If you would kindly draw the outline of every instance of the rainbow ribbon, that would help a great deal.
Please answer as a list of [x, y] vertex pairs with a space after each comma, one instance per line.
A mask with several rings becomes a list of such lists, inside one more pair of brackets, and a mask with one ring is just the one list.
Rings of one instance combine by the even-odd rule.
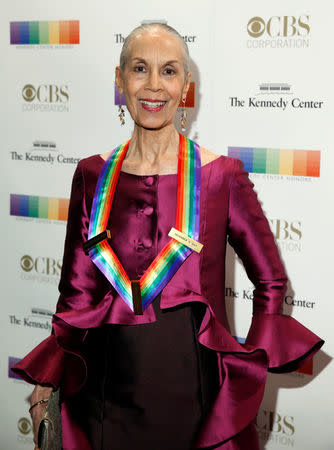
[[[199, 239], [200, 189], [201, 167], [200, 146], [179, 133], [178, 174], [176, 224], [175, 228], [195, 240]], [[110, 155], [104, 164], [100, 173], [95, 191], [91, 212], [88, 239], [90, 239], [106, 230], [112, 203], [123, 160], [130, 144], [130, 140], [111, 151]], [[154, 300], [193, 250], [172, 237], [158, 254], [140, 279], [140, 286], [143, 311]], [[134, 311], [131, 286], [131, 281], [119, 260], [106, 239], [89, 249], [89, 255], [94, 263], [101, 271], [130, 308]]]

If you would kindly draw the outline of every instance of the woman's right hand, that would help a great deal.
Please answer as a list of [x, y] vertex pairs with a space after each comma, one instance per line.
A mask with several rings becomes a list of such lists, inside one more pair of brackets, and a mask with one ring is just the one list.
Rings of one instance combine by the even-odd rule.
[[[35, 446], [35, 450], [39, 450], [38, 447], [38, 431], [39, 425], [44, 415], [47, 403], [42, 403], [34, 406], [30, 413], [32, 420], [33, 424], [34, 442]], [[30, 404], [32, 405], [42, 399], [46, 399], [50, 397], [52, 391], [52, 387], [47, 387], [36, 385], [31, 395], [30, 400]]]

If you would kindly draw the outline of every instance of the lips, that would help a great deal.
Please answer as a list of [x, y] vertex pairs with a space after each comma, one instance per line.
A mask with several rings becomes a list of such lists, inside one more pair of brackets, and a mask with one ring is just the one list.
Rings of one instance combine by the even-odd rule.
[[154, 112], [158, 112], [159, 111], [164, 107], [167, 102], [162, 100], [144, 99], [140, 99], [139, 101], [144, 109], [148, 111]]

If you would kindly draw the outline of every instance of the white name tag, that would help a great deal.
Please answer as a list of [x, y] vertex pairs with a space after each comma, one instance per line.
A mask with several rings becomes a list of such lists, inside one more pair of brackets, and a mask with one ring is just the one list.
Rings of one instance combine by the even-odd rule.
[[204, 245], [196, 241], [184, 233], [172, 227], [168, 234], [168, 236], [169, 236], [175, 239], [198, 253], [200, 252], [203, 246]]

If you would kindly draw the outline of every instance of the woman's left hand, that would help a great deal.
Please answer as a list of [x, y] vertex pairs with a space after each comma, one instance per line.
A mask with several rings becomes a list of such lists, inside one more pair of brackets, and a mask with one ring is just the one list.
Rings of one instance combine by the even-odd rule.
[[[30, 413], [32, 419], [33, 425], [34, 442], [35, 446], [34, 450], [39, 450], [38, 445], [38, 431], [39, 425], [44, 415], [47, 403], [36, 404], [31, 410]], [[52, 391], [52, 387], [47, 387], [36, 385], [30, 399], [31, 406], [32, 405], [42, 399], [48, 399], [50, 396]]]

